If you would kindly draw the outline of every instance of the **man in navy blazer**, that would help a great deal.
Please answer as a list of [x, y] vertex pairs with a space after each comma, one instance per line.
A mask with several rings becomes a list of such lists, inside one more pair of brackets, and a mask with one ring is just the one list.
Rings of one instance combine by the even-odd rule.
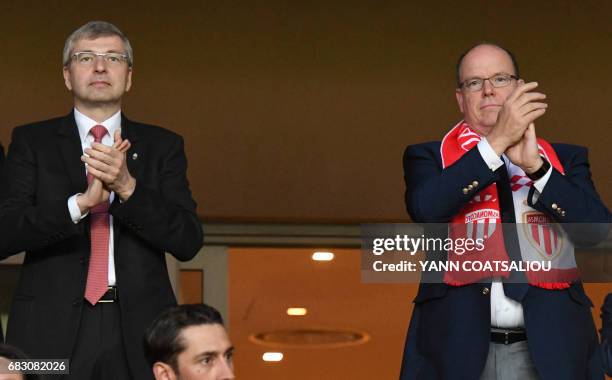
[[[586, 148], [564, 144], [551, 144], [564, 170], [564, 176], [539, 154], [534, 121], [546, 113], [545, 95], [535, 91], [538, 83], [524, 83], [520, 78], [517, 62], [508, 50], [492, 44], [478, 44], [460, 56], [457, 66], [457, 100], [466, 124], [479, 135], [477, 144], [449, 166], [443, 169], [440, 141], [409, 146], [404, 155], [405, 195], [406, 207], [413, 221], [425, 223], [448, 223], [482, 190], [495, 183], [499, 199], [500, 218], [503, 223], [515, 223], [515, 203], [508, 176], [511, 166], [531, 179], [529, 193], [523, 203], [561, 223], [608, 223], [611, 217], [592, 184]], [[405, 346], [401, 379], [571, 379], [604, 378], [601, 366], [596, 364], [597, 335], [590, 309], [592, 304], [578, 281], [563, 290], [551, 290], [522, 283], [504, 283], [497, 278], [488, 281], [453, 287], [445, 283], [422, 283], [419, 288]], [[588, 230], [595, 240], [604, 238], [607, 232], [604, 226]], [[510, 236], [505, 242], [506, 246], [517, 243], [517, 236]]]
[[[1, 174], [4, 158], [4, 149], [1, 143], [0, 144], [0, 179], [2, 178]], [[4, 341], [3, 329], [1, 321], [0, 322], [0, 343], [3, 343]], [[1, 186], [1, 181], [0, 184]]]
[[602, 307], [602, 328], [601, 332], [602, 348], [604, 363], [608, 376], [612, 376], [612, 293], [609, 293], [606, 297], [604, 303]]

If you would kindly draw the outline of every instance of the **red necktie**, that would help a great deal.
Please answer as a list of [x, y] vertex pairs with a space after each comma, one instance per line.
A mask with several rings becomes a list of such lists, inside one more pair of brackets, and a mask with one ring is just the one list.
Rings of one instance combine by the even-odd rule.
[[[94, 305], [98, 302], [108, 289], [108, 275], [109, 243], [110, 227], [108, 210], [110, 202], [106, 201], [97, 205], [90, 210], [90, 234], [91, 250], [85, 295], [85, 299]], [[107, 129], [101, 125], [97, 125], [91, 128], [90, 132], [94, 137], [94, 141], [98, 143], [102, 143], [102, 138], [108, 133]], [[88, 183], [92, 183], [93, 177], [89, 172], [87, 176]]]

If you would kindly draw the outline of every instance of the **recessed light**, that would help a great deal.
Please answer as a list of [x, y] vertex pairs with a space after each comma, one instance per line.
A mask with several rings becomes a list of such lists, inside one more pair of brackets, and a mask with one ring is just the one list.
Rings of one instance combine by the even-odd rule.
[[267, 362], [278, 362], [282, 360], [283, 358], [283, 353], [277, 352], [267, 352], [263, 354], [262, 359]]
[[292, 316], [303, 316], [307, 314], [307, 310], [306, 308], [298, 307], [292, 307], [287, 309], [287, 315]]
[[316, 261], [329, 261], [333, 260], [334, 256], [335, 255], [331, 252], [317, 251], [318, 252], [314, 252], [312, 256], [312, 259]]

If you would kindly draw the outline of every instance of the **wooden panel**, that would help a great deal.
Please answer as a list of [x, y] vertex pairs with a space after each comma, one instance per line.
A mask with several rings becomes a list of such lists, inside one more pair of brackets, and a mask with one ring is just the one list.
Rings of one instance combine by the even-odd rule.
[[[415, 295], [418, 284], [383, 284], [363, 283], [360, 278], [360, 249], [329, 249], [336, 255], [332, 262], [315, 262], [310, 258], [314, 249], [296, 248], [230, 248], [229, 278], [233, 279], [229, 287], [230, 336], [241, 359], [234, 362], [237, 378], [310, 380], [315, 379], [349, 379], [353, 380], [388, 379], [398, 379], [406, 332], [412, 309], [411, 301]], [[264, 351], [272, 349], [257, 345], [248, 339], [249, 335], [266, 331], [301, 328], [346, 329], [367, 333], [371, 338], [367, 343], [355, 346], [338, 348], [286, 348], [282, 350], [285, 356], [281, 363], [264, 363], [261, 358]], [[309, 313], [302, 317], [288, 317], [286, 312], [287, 307], [306, 307]]]
[[60, 57], [65, 37], [88, 19], [105, 19], [115, 23], [130, 36], [135, 54], [133, 85], [124, 102], [127, 117], [168, 127], [184, 136], [189, 163], [189, 177], [200, 215], [206, 220], [291, 221], [348, 221], [405, 220], [401, 158], [406, 145], [440, 138], [460, 117], [454, 94], [454, 62], [463, 50], [481, 39], [494, 40], [515, 51], [524, 79], [537, 80], [548, 97], [549, 112], [536, 123], [539, 135], [555, 142], [589, 145], [593, 176], [604, 201], [612, 205], [612, 148], [610, 115], [612, 42], [612, 1], [472, 1], [458, 3], [456, 7], [431, 2], [355, 0], [351, 1], [187, 1], [171, 9], [166, 2], [146, 2], [146, 13], [138, 2], [107, 0], [103, 9], [85, 7], [78, 0], [53, 1], [34, 0], [18, 2], [3, 2], [0, 6], [0, 45], [10, 58], [0, 59], [0, 71], [5, 74], [0, 91], [1, 112], [0, 139], [6, 146], [13, 126], [68, 113], [72, 102], [61, 77]]
[[187, 304], [200, 303], [204, 302], [204, 275], [203, 270], [180, 270], [180, 277], [179, 304]]

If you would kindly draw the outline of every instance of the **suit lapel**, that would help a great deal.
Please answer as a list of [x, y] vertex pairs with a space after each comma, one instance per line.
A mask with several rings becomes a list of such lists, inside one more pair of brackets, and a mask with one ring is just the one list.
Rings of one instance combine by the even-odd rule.
[[138, 163], [141, 162], [142, 154], [141, 150], [142, 146], [140, 142], [140, 134], [137, 126], [122, 114], [121, 131], [122, 139], [127, 139], [131, 142], [131, 147], [126, 155], [126, 160], [129, 172], [138, 181], [140, 178], [140, 170], [142, 166]]
[[[139, 161], [141, 154], [139, 149], [143, 147], [140, 141], [140, 137], [138, 131], [138, 127], [132, 122], [122, 113], [121, 126], [121, 136], [123, 140], [128, 139], [132, 145], [126, 154], [126, 161], [130, 174], [136, 179], [137, 183], [141, 177], [140, 172], [142, 165], [139, 165]], [[118, 249], [119, 238], [121, 231], [121, 225], [113, 221], [113, 233], [115, 253]], [[113, 202], [119, 202], [118, 196]]]
[[514, 204], [511, 186], [510, 185], [510, 180], [507, 171], [507, 167], [505, 164], [496, 170], [499, 177], [499, 179], [496, 183], [498, 194], [499, 203], [502, 223], [515, 223], [515, 217]]
[[61, 124], [58, 130], [59, 140], [58, 149], [59, 149], [69, 176], [75, 193], [84, 192], [87, 188], [87, 183], [85, 166], [80, 158], [83, 154], [80, 136], [78, 130], [72, 111], [69, 115], [62, 119]]

